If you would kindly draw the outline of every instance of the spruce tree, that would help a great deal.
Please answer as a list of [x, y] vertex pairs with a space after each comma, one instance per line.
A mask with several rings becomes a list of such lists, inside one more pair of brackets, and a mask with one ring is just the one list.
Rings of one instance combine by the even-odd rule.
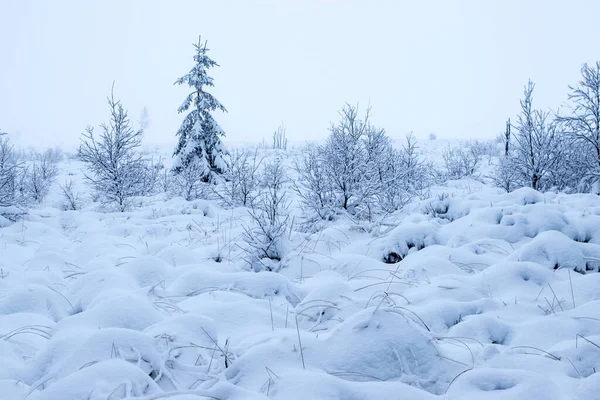
[[207, 70], [219, 65], [206, 54], [208, 50], [205, 41], [203, 44], [200, 37], [198, 43], [193, 45], [196, 51], [194, 56], [195, 66], [186, 74], [174, 83], [178, 85], [186, 84], [194, 89], [186, 98], [178, 110], [179, 114], [189, 111], [177, 133], [179, 140], [174, 153], [173, 171], [177, 174], [187, 168], [191, 167], [200, 169], [201, 180], [205, 182], [214, 182], [218, 176], [226, 172], [227, 166], [223, 157], [228, 152], [221, 141], [224, 132], [210, 113], [216, 110], [227, 111], [223, 105], [211, 94], [206, 91], [206, 87], [214, 87], [213, 78], [207, 75]]

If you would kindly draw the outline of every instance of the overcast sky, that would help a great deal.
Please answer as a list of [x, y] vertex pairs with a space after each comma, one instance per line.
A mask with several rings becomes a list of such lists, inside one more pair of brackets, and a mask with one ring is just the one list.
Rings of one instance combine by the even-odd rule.
[[146, 133], [148, 142], [171, 144], [183, 116], [176, 111], [188, 90], [172, 83], [192, 67], [193, 44], [200, 34], [208, 40], [209, 53], [221, 66], [210, 71], [215, 80], [214, 94], [230, 112], [214, 116], [226, 131], [228, 141], [267, 139], [283, 120], [291, 140], [320, 139], [344, 102], [373, 105], [373, 121], [386, 129], [391, 136], [399, 138], [411, 130], [423, 137], [432, 131], [440, 137], [491, 138], [503, 129], [505, 120], [517, 112], [523, 87], [529, 77], [537, 83], [534, 101], [538, 107], [557, 107], [566, 100], [567, 85], [577, 82], [581, 63], [599, 60], [600, 0], [541, 1], [418, 1], [266, 0], [212, 1], [104, 0], [88, 1], [0, 0], [0, 128], [25, 144], [74, 146], [87, 124], [97, 125], [108, 117], [105, 99], [114, 80], [115, 90], [135, 121], [146, 106], [152, 123]]

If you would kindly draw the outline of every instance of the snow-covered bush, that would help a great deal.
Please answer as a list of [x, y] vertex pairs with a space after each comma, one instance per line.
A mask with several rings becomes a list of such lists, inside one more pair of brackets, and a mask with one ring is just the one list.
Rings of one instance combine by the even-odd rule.
[[383, 166], [382, 172], [382, 177], [378, 191], [379, 206], [382, 212], [389, 213], [399, 210], [415, 197], [420, 197], [427, 196], [427, 191], [433, 182], [432, 175], [434, 168], [431, 163], [427, 163], [422, 159], [418, 149], [417, 142], [412, 134], [408, 134], [404, 144], [398, 149], [394, 149], [390, 145], [384, 153], [377, 158], [379, 164]]
[[225, 182], [221, 185], [215, 187], [215, 192], [220, 199], [229, 207], [238, 206], [251, 206], [258, 194], [259, 186], [259, 169], [263, 160], [258, 154], [258, 149], [251, 153], [246, 150], [236, 150], [229, 155], [228, 162], [228, 171], [224, 174]]
[[178, 173], [174, 175], [171, 187], [172, 194], [183, 197], [188, 201], [198, 199], [206, 199], [210, 192], [211, 186], [214, 184], [205, 182], [205, 171], [204, 166], [199, 160], [194, 160], [180, 168]]
[[81, 206], [81, 201], [79, 193], [74, 187], [72, 180], [68, 180], [63, 184], [59, 186], [63, 195], [63, 200], [62, 209], [66, 211], [69, 210], [79, 210]]
[[150, 157], [145, 159], [141, 165], [140, 174], [140, 192], [136, 195], [145, 196], [153, 195], [161, 192], [166, 193], [168, 188], [163, 179], [167, 170], [164, 165], [162, 158], [158, 157], [155, 161], [154, 157]]
[[283, 240], [289, 224], [289, 203], [286, 193], [285, 185], [288, 179], [281, 160], [279, 158], [274, 161], [266, 163], [261, 175], [261, 190], [258, 196], [251, 206], [249, 212], [253, 225], [245, 227], [243, 237], [246, 245], [247, 261], [253, 270], [258, 272], [262, 270], [275, 271], [281, 269], [281, 260], [283, 256]]
[[200, 37], [198, 44], [194, 44], [196, 52], [194, 56], [195, 65], [187, 74], [178, 79], [175, 83], [179, 85], [186, 84], [193, 89], [178, 109], [179, 114], [185, 112], [193, 105], [194, 109], [187, 114], [177, 133], [179, 140], [174, 153], [173, 171], [178, 174], [191, 163], [195, 164], [193, 168], [202, 174], [201, 178], [202, 182], [213, 182], [228, 169], [224, 157], [228, 152], [220, 139], [225, 134], [211, 114], [216, 109], [226, 112], [225, 107], [211, 94], [205, 91], [206, 86], [210, 87], [214, 86], [212, 77], [207, 75], [207, 70], [219, 64], [208, 57], [206, 43], [202, 43]]
[[369, 117], [369, 109], [362, 119], [358, 117], [358, 108], [347, 104], [340, 111], [340, 121], [330, 126], [330, 134], [325, 144], [321, 146], [312, 145], [307, 147], [295, 167], [299, 175], [299, 179], [294, 186], [308, 221], [312, 222], [318, 219], [331, 220], [338, 214], [343, 214], [356, 221], [365, 221], [374, 222], [377, 218], [401, 208], [414, 196], [424, 191], [430, 183], [427, 178], [426, 167], [420, 158], [413, 135], [409, 135], [405, 145], [399, 149], [394, 149], [384, 129], [378, 128], [371, 124]]
[[480, 164], [482, 155], [478, 147], [473, 144], [473, 142], [468, 142], [463, 144], [447, 146], [442, 155], [444, 163], [445, 174], [447, 179], [461, 179], [475, 175]]
[[85, 163], [88, 169], [85, 178], [103, 203], [116, 205], [120, 211], [125, 211], [129, 206], [130, 198], [143, 192], [145, 161], [139, 151], [143, 132], [132, 127], [127, 113], [120, 101], [115, 100], [112, 90], [108, 100], [111, 115], [109, 123], [101, 125], [101, 133], [99, 137], [94, 136], [94, 127], [88, 127], [82, 137], [82, 142], [78, 150], [78, 158]]
[[57, 163], [61, 157], [52, 150], [48, 150], [42, 153], [36, 154], [29, 166], [24, 171], [25, 174], [23, 182], [24, 195], [29, 200], [36, 203], [40, 203], [48, 194], [51, 186], [54, 182], [58, 172]]
[[322, 148], [310, 143], [303, 151], [299, 159], [295, 160], [295, 168], [299, 178], [293, 184], [294, 191], [298, 194], [301, 206], [305, 214], [306, 218], [308, 224], [312, 224], [320, 220], [333, 220], [336, 212], [335, 200], [333, 192], [333, 188], [325, 167]]
[[593, 173], [588, 173], [590, 164], [589, 155], [590, 153], [584, 149], [583, 143], [576, 141], [570, 135], [566, 135], [561, 131], [556, 139], [555, 156], [558, 158], [553, 168], [549, 170], [544, 181], [544, 188], [548, 188], [548, 190], [554, 190], [570, 192], [578, 191], [583, 192], [590, 192], [592, 188], [591, 186], [595, 181]]
[[502, 156], [499, 160], [493, 172], [489, 178], [490, 178], [493, 185], [505, 190], [507, 193], [519, 187], [517, 173], [513, 167], [512, 160], [510, 156]]

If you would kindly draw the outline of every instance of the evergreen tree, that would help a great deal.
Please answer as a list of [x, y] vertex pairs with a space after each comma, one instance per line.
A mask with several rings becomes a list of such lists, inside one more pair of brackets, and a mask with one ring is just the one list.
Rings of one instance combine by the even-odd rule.
[[207, 56], [206, 42], [202, 43], [200, 37], [198, 43], [194, 45], [196, 52], [194, 58], [195, 64], [189, 73], [178, 79], [175, 84], [186, 84], [194, 89], [186, 98], [178, 110], [179, 114], [185, 112], [192, 108], [186, 116], [177, 133], [179, 140], [174, 155], [173, 171], [178, 174], [190, 166], [201, 169], [201, 179], [205, 182], [214, 182], [216, 177], [226, 172], [227, 166], [223, 156], [228, 153], [220, 138], [225, 134], [210, 113], [218, 109], [226, 112], [225, 107], [211, 94], [205, 91], [205, 87], [214, 87], [213, 78], [207, 75], [207, 69], [219, 65]]

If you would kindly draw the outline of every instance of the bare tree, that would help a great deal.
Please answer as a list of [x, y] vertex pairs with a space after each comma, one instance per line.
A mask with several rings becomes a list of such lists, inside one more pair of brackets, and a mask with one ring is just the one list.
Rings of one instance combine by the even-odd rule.
[[524, 98], [520, 101], [521, 111], [515, 126], [514, 145], [512, 166], [519, 175], [524, 184], [536, 190], [541, 189], [541, 180], [545, 178], [561, 159], [557, 154], [558, 148], [557, 125], [549, 120], [549, 112], [542, 111], [533, 109], [533, 91], [536, 85], [530, 80], [524, 90]]
[[569, 86], [570, 92], [568, 97], [569, 101], [570, 115], [560, 115], [556, 118], [562, 125], [564, 130], [569, 134], [580, 147], [581, 151], [578, 159], [580, 166], [580, 175], [583, 180], [592, 180], [596, 181], [600, 179], [600, 61], [591, 66], [584, 64], [581, 69], [582, 79], [574, 86]]
[[37, 203], [42, 202], [49, 192], [52, 184], [53, 184], [58, 173], [58, 168], [56, 164], [56, 160], [53, 156], [53, 153], [48, 151], [36, 155], [34, 161], [26, 168], [25, 185], [26, 197]]
[[101, 135], [97, 138], [94, 134], [94, 128], [88, 127], [82, 135], [82, 141], [78, 151], [78, 158], [87, 165], [89, 172], [85, 173], [85, 177], [106, 204], [115, 204], [120, 211], [125, 211], [129, 205], [130, 198], [140, 193], [143, 182], [143, 176], [141, 172], [145, 161], [138, 150], [141, 145], [143, 131], [133, 129], [126, 111], [120, 101], [114, 100], [114, 89], [107, 100], [111, 115], [109, 123], [101, 125]]

